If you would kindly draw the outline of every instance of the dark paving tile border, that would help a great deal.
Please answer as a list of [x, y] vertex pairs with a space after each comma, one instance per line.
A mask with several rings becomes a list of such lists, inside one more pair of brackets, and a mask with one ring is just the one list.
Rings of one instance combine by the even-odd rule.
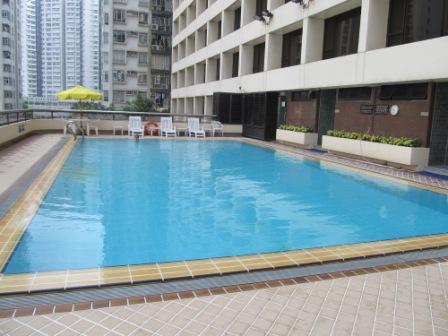
[[0, 299], [0, 318], [6, 318], [68, 312], [92, 309], [185, 299], [215, 295], [220, 295], [254, 290], [287, 286], [368, 274], [409, 268], [439, 263], [448, 261], [448, 248], [442, 249], [408, 253], [401, 255], [375, 258], [315, 266], [289, 268], [275, 271], [266, 271], [244, 274], [205, 278], [193, 280], [173, 281], [162, 284], [146, 284], [130, 286], [105, 288], [94, 290], [84, 290], [68, 292], [5, 297]]

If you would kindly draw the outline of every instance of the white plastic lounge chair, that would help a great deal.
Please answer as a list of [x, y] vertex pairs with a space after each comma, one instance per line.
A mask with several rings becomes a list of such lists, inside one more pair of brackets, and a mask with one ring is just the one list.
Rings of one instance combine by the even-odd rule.
[[200, 123], [199, 118], [188, 118], [187, 121], [188, 129], [188, 133], [190, 137], [193, 135], [196, 137], [205, 137], [205, 133], [204, 129], [200, 127]]
[[212, 132], [212, 136], [215, 137], [215, 133], [221, 133], [221, 136], [223, 136], [223, 124], [221, 122], [217, 121], [213, 121], [211, 122]]
[[166, 137], [171, 136], [177, 136], [176, 129], [173, 125], [171, 117], [161, 117], [161, 125], [160, 123], [161, 131], [161, 136], [163, 136], [165, 135]]
[[128, 128], [129, 136], [141, 135], [143, 138], [144, 134], [144, 131], [141, 118], [140, 116], [131, 116], [129, 117], [129, 121]]

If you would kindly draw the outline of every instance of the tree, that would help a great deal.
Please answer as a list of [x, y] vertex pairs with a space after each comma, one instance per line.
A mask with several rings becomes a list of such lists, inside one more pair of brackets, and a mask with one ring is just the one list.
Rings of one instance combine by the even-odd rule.
[[106, 108], [105, 106], [100, 103], [96, 102], [88, 101], [79, 101], [72, 104], [71, 108], [77, 110], [105, 110]]
[[148, 98], [141, 95], [137, 95], [136, 98], [129, 102], [127, 102], [124, 108], [125, 111], [142, 112], [148, 112], [155, 111], [155, 105], [153, 101]]

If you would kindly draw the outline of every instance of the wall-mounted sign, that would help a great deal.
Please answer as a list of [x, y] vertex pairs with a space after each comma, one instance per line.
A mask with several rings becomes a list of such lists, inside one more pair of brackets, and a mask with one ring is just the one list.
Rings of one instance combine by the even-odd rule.
[[381, 115], [385, 115], [389, 114], [389, 106], [387, 105], [361, 105], [360, 108], [360, 113], [363, 114], [370, 114]]

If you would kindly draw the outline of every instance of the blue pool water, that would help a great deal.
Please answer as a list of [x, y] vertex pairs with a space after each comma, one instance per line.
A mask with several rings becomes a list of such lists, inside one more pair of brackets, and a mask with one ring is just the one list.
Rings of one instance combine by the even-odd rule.
[[321, 162], [298, 158], [236, 141], [173, 141], [85, 140], [78, 142], [40, 207], [5, 269], [5, 273], [47, 271], [195, 259], [287, 250], [448, 232], [448, 196], [365, 175]]

